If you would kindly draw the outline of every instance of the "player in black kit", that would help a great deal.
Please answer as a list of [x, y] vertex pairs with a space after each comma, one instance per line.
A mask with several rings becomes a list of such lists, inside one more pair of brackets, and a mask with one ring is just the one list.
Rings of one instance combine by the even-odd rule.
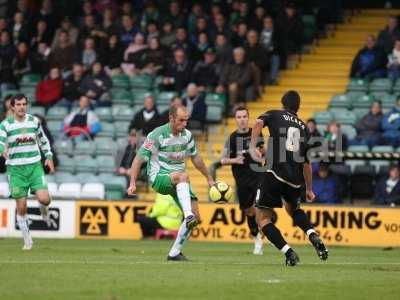
[[288, 213], [292, 218], [294, 224], [303, 230], [316, 250], [320, 259], [325, 261], [328, 257], [328, 251], [311, 224], [306, 214], [300, 207], [300, 197], [302, 188], [305, 184], [307, 201], [313, 201], [315, 196], [312, 190], [312, 173], [311, 164], [307, 158], [307, 152], [312, 146], [309, 142], [309, 135], [306, 125], [296, 116], [300, 106], [300, 95], [295, 91], [288, 91], [282, 98], [283, 109], [267, 111], [257, 119], [253, 128], [250, 149], [252, 156], [257, 160], [262, 160], [261, 156], [256, 147], [258, 137], [263, 127], [268, 127], [270, 135], [268, 146], [266, 172], [261, 180], [256, 196], [256, 210], [257, 222], [262, 231], [269, 241], [286, 255], [286, 265], [293, 266], [299, 262], [299, 257], [284, 239], [280, 231], [272, 222], [273, 208], [282, 207], [282, 201]]
[[[236, 188], [240, 206], [246, 215], [250, 232], [254, 239], [255, 244], [253, 254], [258, 255], [263, 255], [263, 246], [262, 235], [259, 231], [256, 221], [254, 203], [256, 191], [256, 187], [258, 184], [258, 179], [260, 174], [251, 168], [250, 164], [257, 164], [251, 157], [249, 153], [249, 148], [251, 137], [251, 128], [249, 128], [249, 115], [248, 110], [244, 107], [237, 107], [234, 114], [237, 128], [230, 136], [225, 145], [224, 153], [220, 163], [223, 165], [231, 165], [236, 184]], [[259, 140], [257, 143], [257, 147], [262, 151], [264, 143], [262, 133]]]

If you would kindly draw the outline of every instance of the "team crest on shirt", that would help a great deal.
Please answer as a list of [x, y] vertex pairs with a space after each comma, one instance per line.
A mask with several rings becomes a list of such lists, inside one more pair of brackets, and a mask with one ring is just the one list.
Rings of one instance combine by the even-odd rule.
[[143, 145], [143, 146], [145, 149], [150, 151], [152, 148], [154, 144], [154, 141], [147, 139], [146, 140]]

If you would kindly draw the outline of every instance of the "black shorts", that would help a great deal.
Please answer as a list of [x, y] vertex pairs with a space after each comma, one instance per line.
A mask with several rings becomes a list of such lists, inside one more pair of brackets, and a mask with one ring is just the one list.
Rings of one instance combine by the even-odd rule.
[[237, 186], [236, 189], [240, 207], [241, 210], [249, 208], [254, 205], [256, 192], [257, 190], [257, 182], [253, 185]]
[[296, 188], [292, 187], [286, 183], [280, 181], [271, 173], [267, 172], [262, 180], [260, 180], [260, 183], [256, 193], [255, 206], [259, 208], [277, 208], [282, 207], [282, 201], [286, 202], [293, 205], [298, 206], [300, 203], [302, 188]]

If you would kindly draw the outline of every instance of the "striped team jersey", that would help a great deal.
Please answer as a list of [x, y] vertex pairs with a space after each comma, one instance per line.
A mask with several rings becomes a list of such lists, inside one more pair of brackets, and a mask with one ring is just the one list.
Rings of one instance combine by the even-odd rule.
[[47, 158], [53, 158], [49, 141], [45, 135], [38, 119], [32, 115], [26, 114], [25, 120], [23, 122], [19, 122], [13, 117], [9, 117], [2, 121], [0, 125], [0, 154], [7, 150], [8, 158], [5, 164], [14, 166], [19, 165], [23, 165], [32, 164], [41, 161], [41, 157], [40, 148], [46, 157]]
[[169, 174], [172, 172], [181, 171], [185, 170], [186, 166], [185, 159], [188, 157], [197, 155], [197, 150], [192, 133], [189, 130], [185, 129], [176, 136], [173, 135], [169, 123], [165, 124], [165, 125], [158, 127], [149, 133], [145, 141], [139, 150], [138, 154], [147, 161], [147, 174], [151, 183], [153, 183], [157, 174]]

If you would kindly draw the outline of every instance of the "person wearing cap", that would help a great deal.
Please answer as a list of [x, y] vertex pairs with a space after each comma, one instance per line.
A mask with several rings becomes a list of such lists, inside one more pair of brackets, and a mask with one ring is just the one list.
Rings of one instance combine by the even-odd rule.
[[314, 173], [313, 182], [313, 190], [315, 194], [316, 198], [315, 202], [319, 203], [330, 204], [337, 204], [343, 202], [340, 198], [340, 189], [341, 191], [339, 180], [330, 172], [328, 164], [320, 163], [318, 170]]
[[192, 77], [193, 75], [193, 81], [197, 86], [199, 90], [209, 92], [214, 90], [218, 83], [219, 77], [218, 77], [216, 60], [215, 49], [211, 47], [208, 47], [204, 54], [204, 59], [196, 63], [195, 68], [194, 66]]

